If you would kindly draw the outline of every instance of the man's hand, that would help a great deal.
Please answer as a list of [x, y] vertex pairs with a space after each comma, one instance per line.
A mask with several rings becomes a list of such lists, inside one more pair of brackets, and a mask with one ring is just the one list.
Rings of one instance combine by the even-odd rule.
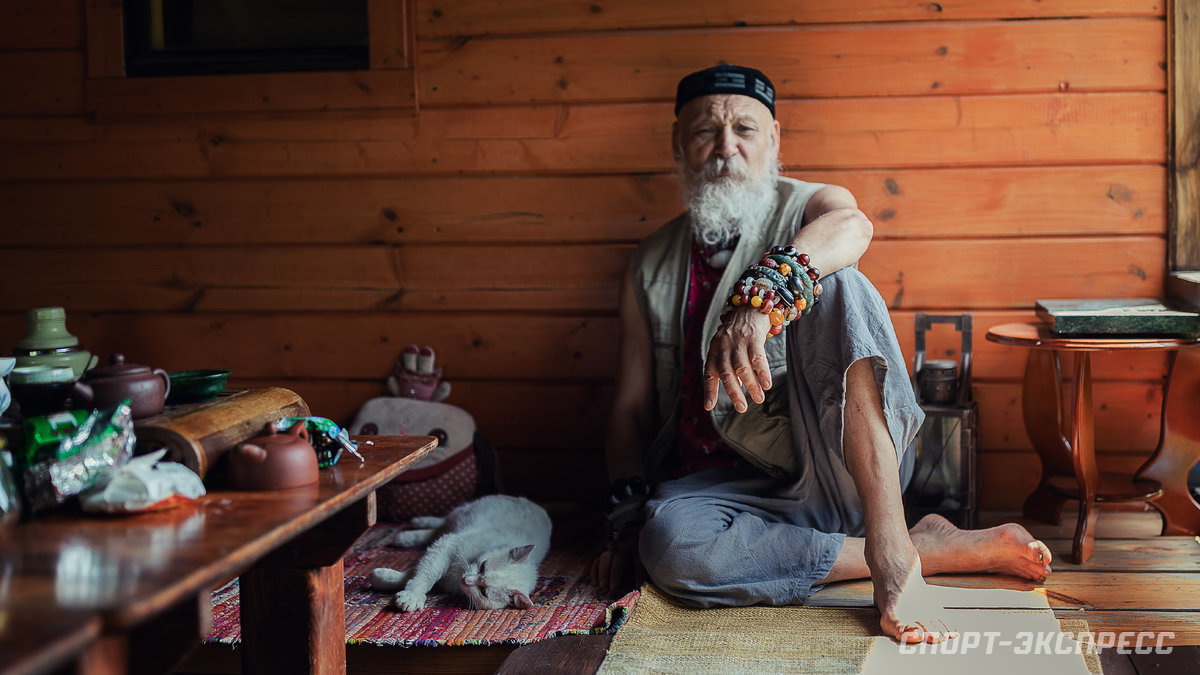
[[592, 562], [590, 576], [591, 582], [603, 590], [610, 591], [640, 586], [644, 579], [644, 574], [637, 553], [637, 538], [635, 534], [619, 542], [608, 543]]
[[770, 389], [772, 382], [764, 345], [771, 326], [769, 317], [750, 306], [734, 309], [726, 322], [722, 322], [710, 342], [704, 369], [704, 408], [711, 411], [716, 405], [718, 384], [723, 385], [737, 412], [746, 412], [747, 405], [743, 392], [743, 386], [753, 401], [760, 404], [764, 401], [764, 390]]

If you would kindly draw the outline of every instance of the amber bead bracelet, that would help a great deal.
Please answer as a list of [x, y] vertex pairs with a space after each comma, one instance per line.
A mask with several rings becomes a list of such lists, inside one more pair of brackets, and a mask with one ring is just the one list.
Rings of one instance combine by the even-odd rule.
[[[809, 256], [796, 251], [794, 246], [773, 246], [759, 262], [748, 267], [743, 277], [736, 283], [726, 305], [731, 308], [749, 305], [770, 317], [771, 325], [768, 337], [778, 334], [795, 319], [810, 312], [820, 297], [819, 270], [809, 265]], [[723, 322], [728, 317], [727, 313], [721, 317]]]

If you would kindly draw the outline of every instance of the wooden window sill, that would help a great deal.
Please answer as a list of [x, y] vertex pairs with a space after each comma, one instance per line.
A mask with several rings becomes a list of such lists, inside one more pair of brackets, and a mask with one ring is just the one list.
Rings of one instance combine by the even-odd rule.
[[238, 112], [312, 111], [366, 109], [416, 109], [414, 69], [400, 69], [321, 72], [311, 72], [135, 78], [89, 78], [85, 86], [86, 114], [102, 117], [106, 116]]

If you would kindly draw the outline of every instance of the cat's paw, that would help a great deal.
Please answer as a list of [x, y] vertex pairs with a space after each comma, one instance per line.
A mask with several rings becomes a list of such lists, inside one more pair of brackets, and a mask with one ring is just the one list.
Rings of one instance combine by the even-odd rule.
[[406, 590], [395, 594], [393, 601], [394, 606], [402, 612], [412, 612], [424, 609], [426, 598], [425, 594], [410, 590]]
[[405, 581], [408, 577], [408, 573], [388, 568], [375, 568], [369, 573], [368, 580], [373, 589], [387, 591], [394, 591], [403, 588]]
[[403, 548], [411, 548], [423, 546], [431, 541], [433, 530], [420, 529], [418, 530], [405, 530], [396, 533], [393, 540], [396, 545]]

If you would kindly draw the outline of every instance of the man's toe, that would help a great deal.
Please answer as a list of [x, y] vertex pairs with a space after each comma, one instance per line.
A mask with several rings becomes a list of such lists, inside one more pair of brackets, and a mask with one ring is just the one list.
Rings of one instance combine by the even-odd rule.
[[925, 641], [925, 632], [923, 628], [916, 624], [912, 625], [903, 625], [898, 627], [899, 633], [899, 641], [902, 643], [919, 643]]
[[1026, 556], [1040, 565], [1049, 565], [1052, 561], [1052, 554], [1046, 545], [1041, 540], [1035, 540], [1027, 543], [1027, 549]]

